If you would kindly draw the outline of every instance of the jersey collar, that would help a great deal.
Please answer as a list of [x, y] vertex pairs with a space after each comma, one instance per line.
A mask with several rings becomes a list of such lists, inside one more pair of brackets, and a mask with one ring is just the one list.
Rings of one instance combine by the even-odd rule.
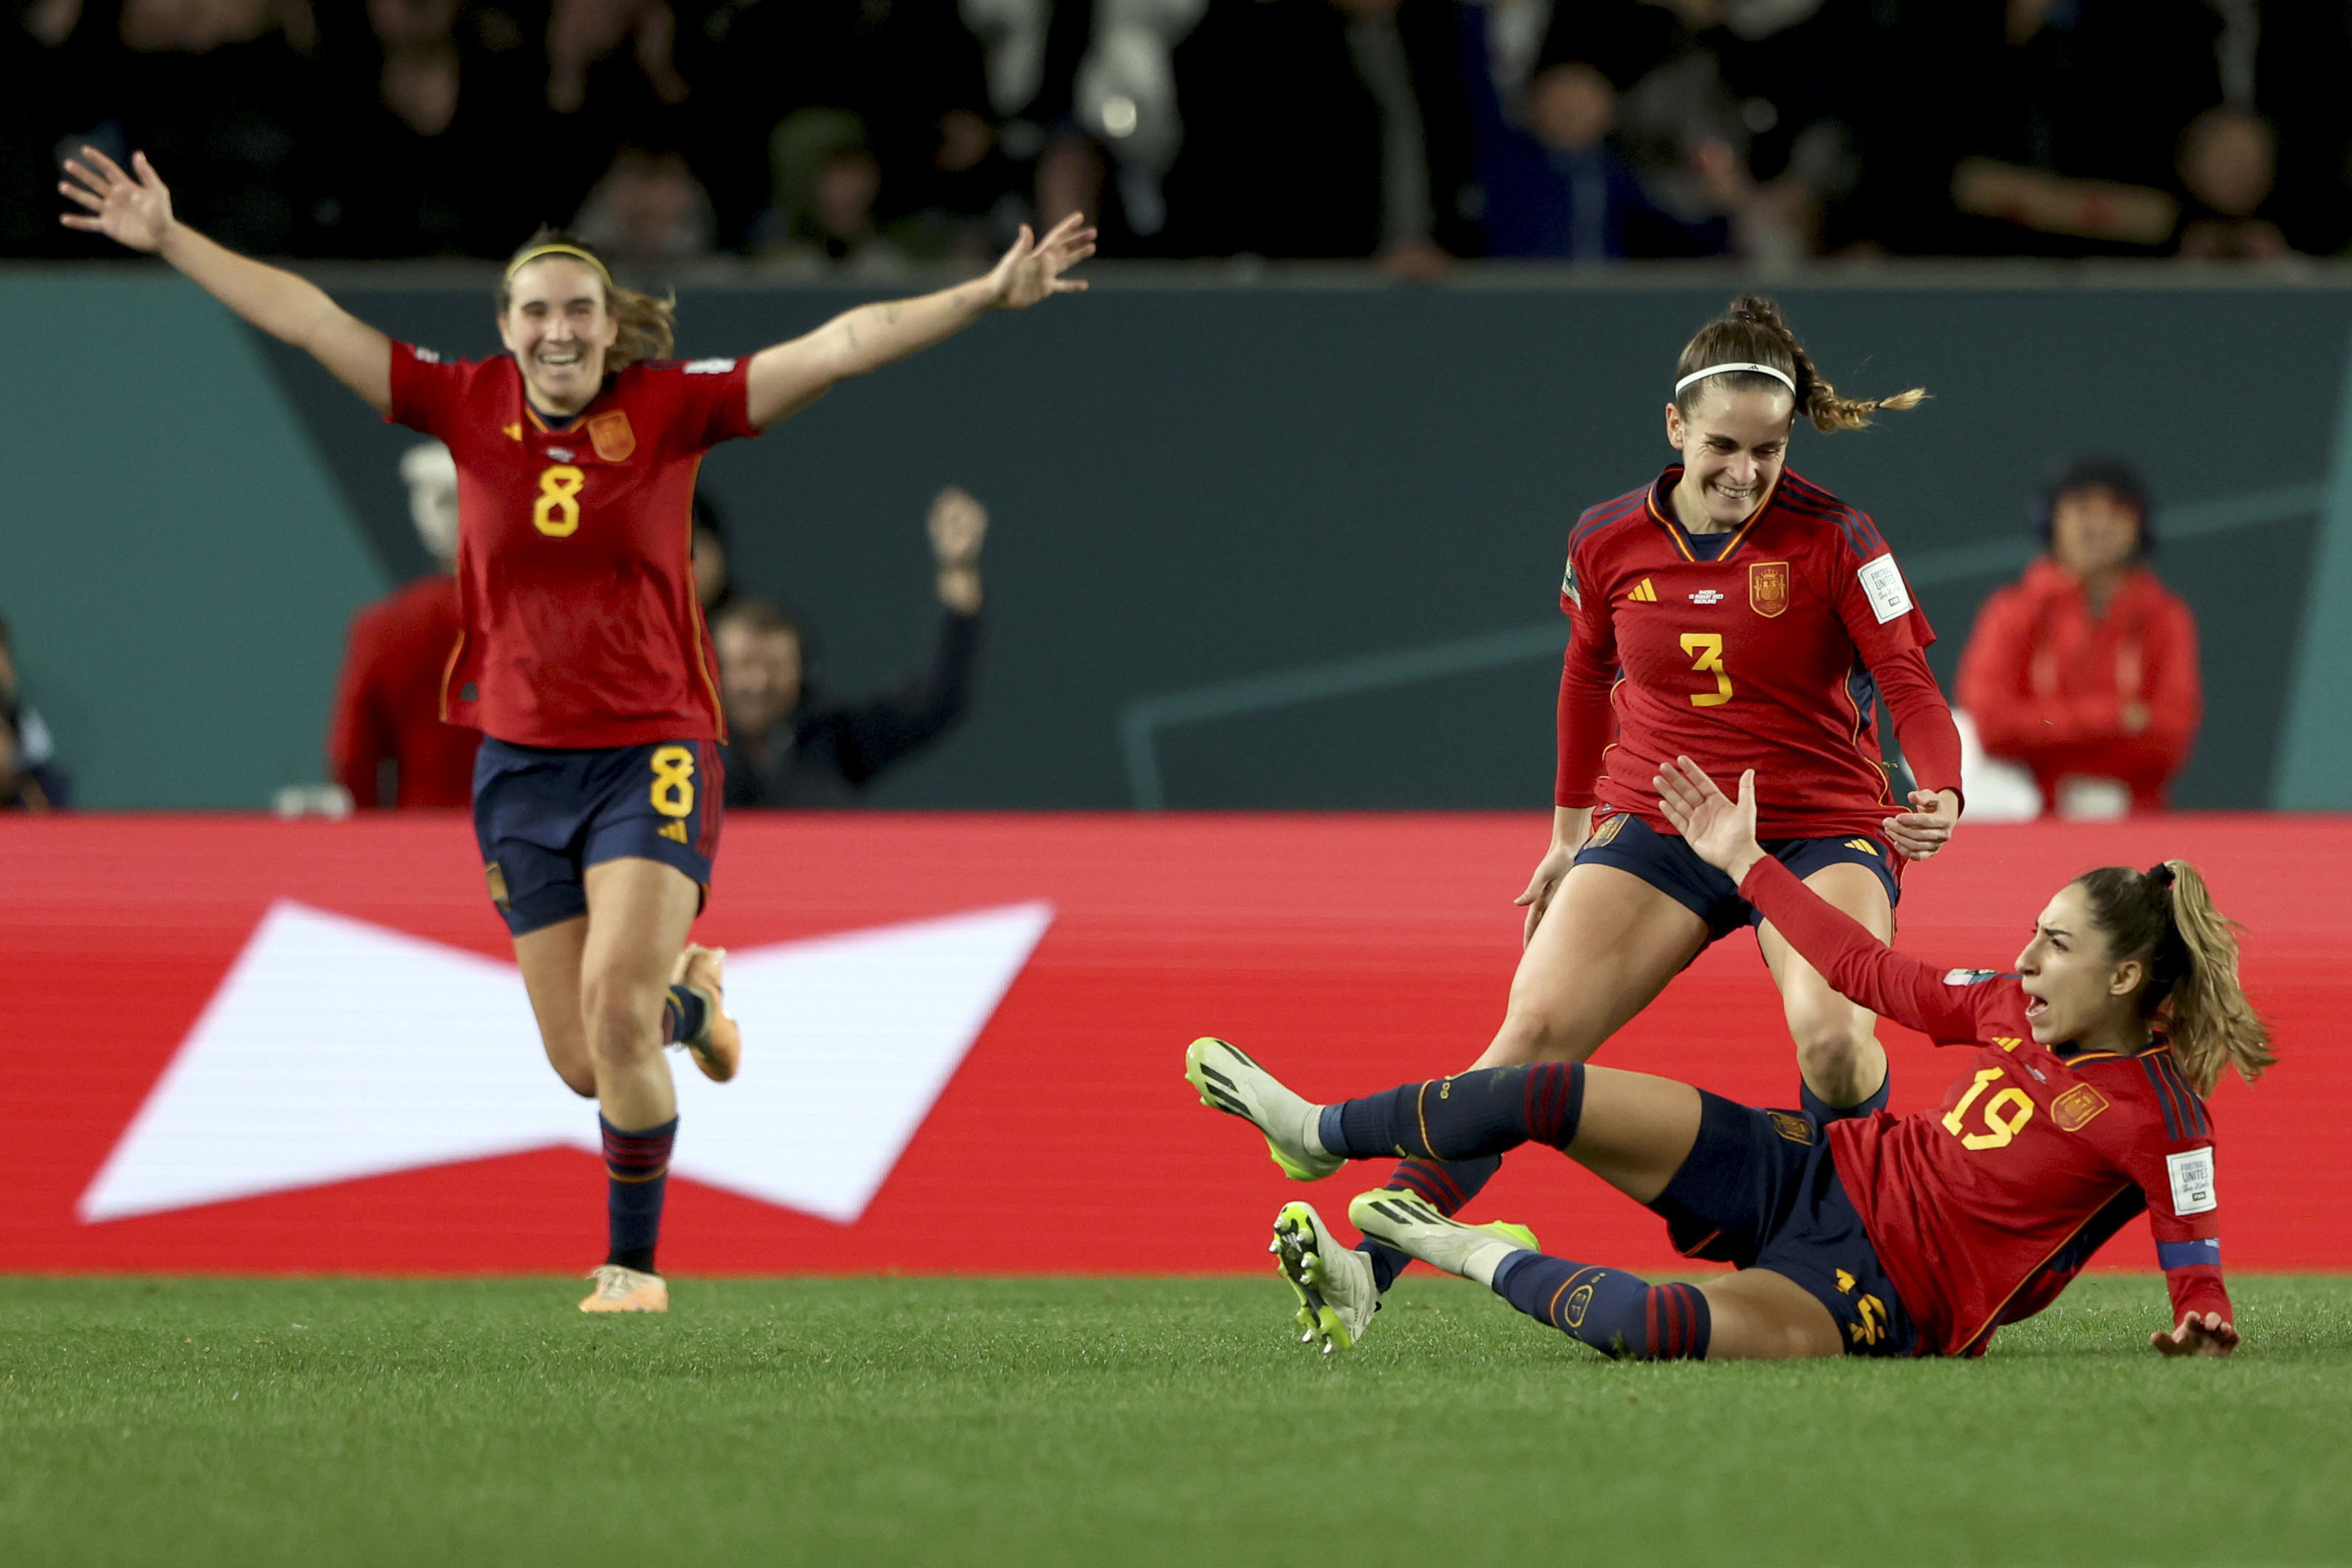
[[1683, 464], [1669, 465], [1649, 489], [1646, 507], [1650, 517], [1684, 560], [1694, 562], [1711, 561], [1721, 564], [1733, 557], [1777, 500], [1779, 478], [1759, 505], [1732, 535], [1720, 550], [1711, 558], [1700, 556], [1691, 544], [1691, 535], [1673, 516], [1665, 499], [1685, 471]]

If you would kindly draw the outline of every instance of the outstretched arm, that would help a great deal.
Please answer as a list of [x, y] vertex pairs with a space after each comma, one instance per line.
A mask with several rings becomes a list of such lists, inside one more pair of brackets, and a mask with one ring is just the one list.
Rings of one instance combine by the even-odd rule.
[[1732, 877], [1741, 892], [1838, 993], [1874, 1013], [1923, 1033], [1939, 1044], [1977, 1040], [1985, 987], [1948, 984], [1946, 971], [1889, 949], [1866, 928], [1812, 892], [1784, 865], [1764, 853], [1755, 836], [1756, 801], [1754, 771], [1743, 774], [1735, 803], [1688, 757], [1663, 766], [1654, 781], [1664, 814], [1696, 854]]
[[752, 357], [748, 367], [748, 412], [751, 424], [762, 430], [809, 405], [843, 380], [862, 376], [940, 342], [969, 327], [992, 310], [1024, 308], [1052, 295], [1085, 290], [1087, 283], [1060, 276], [1094, 252], [1097, 231], [1072, 214], [1038, 242], [1026, 226], [990, 274], [954, 287], [921, 297], [861, 306], [838, 316], [802, 337], [765, 349]]
[[159, 255], [247, 321], [311, 355], [381, 414], [391, 411], [391, 341], [386, 335], [345, 312], [316, 286], [295, 275], [236, 254], [174, 219], [169, 192], [143, 153], [133, 153], [131, 173], [92, 147], [83, 146], [79, 159], [68, 159], [60, 192], [86, 211], [61, 216], [66, 226], [107, 236], [138, 252]]

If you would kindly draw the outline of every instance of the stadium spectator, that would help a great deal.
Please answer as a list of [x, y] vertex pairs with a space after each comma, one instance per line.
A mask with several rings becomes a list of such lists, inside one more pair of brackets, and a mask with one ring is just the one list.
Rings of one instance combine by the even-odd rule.
[[65, 808], [69, 802], [70, 779], [54, 763], [54, 739], [38, 714], [20, 702], [10, 632], [5, 620], [0, 620], [0, 810], [44, 811]]
[[694, 566], [697, 596], [708, 625], [730, 606], [736, 596], [724, 517], [717, 505], [698, 490], [692, 500], [691, 553]]
[[907, 256], [882, 234], [877, 210], [882, 189], [882, 165], [869, 144], [863, 119], [848, 110], [823, 107], [798, 110], [776, 126], [771, 145], [773, 193], [762, 248], [773, 259], [838, 266], [853, 271], [886, 275], [903, 268]]
[[2187, 259], [2270, 261], [2291, 254], [2285, 236], [2275, 222], [2258, 215], [2274, 192], [2278, 146], [2269, 124], [2250, 110], [2223, 106], [2210, 110], [2190, 125], [2183, 139], [2179, 172], [2183, 186], [2194, 204], [2181, 230], [2178, 254]]
[[605, 173], [589, 193], [571, 227], [609, 256], [617, 276], [637, 287], [660, 291], [675, 266], [709, 256], [716, 242], [716, 214], [709, 195], [679, 151], [631, 144], [621, 148]]
[[2015, 761], [2032, 770], [2049, 806], [2064, 815], [2095, 818], [2163, 808], [2168, 782], [2190, 750], [2202, 711], [2196, 632], [2188, 605], [2164, 587], [2145, 561], [2154, 542], [2151, 500], [2138, 476], [2123, 463], [2095, 457], [2077, 463], [2053, 486], [2042, 518], [2047, 554], [2031, 564], [2021, 581], [1997, 591], [1984, 605], [1962, 657], [1957, 692], [1991, 756]]
[[438, 441], [412, 445], [402, 460], [402, 476], [409, 486], [412, 517], [439, 570], [358, 612], [352, 623], [345, 664], [339, 682], [328, 744], [329, 772], [358, 808], [464, 808], [469, 804], [479, 732], [442, 722], [442, 683], [461, 631], [456, 572], [457, 536], [457, 470], [453, 457]]
[[740, 598], [720, 617], [715, 629], [730, 737], [722, 750], [728, 807], [821, 808], [854, 805], [877, 774], [945, 731], [966, 706], [982, 624], [979, 557], [987, 525], [986, 512], [967, 493], [950, 487], [935, 497], [927, 520], [942, 612], [930, 665], [923, 674], [897, 693], [856, 703], [833, 703], [815, 690], [809, 677], [814, 644], [800, 622], [762, 600]]
[[1185, 126], [1184, 145], [1167, 181], [1168, 246], [1180, 254], [1303, 258], [1373, 257], [1402, 276], [1427, 276], [1478, 246], [1468, 120], [1460, 70], [1460, 26], [1454, 0], [1213, 0], [1202, 23], [1174, 52], [1173, 71]]

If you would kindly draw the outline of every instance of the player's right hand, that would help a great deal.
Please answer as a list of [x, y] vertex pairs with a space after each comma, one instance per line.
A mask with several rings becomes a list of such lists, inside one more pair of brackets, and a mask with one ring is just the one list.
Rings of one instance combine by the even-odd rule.
[[134, 177], [100, 151], [84, 144], [78, 158], [68, 158], [63, 167], [69, 177], [59, 183], [59, 192], [87, 210], [84, 214], [65, 213], [59, 221], [66, 226], [85, 232], [102, 234], [132, 250], [151, 254], [159, 250], [174, 222], [170, 193], [142, 152], [132, 153]]
[[1738, 882], [1763, 852], [1756, 839], [1757, 802], [1754, 769], [1742, 772], [1737, 801], [1727, 799], [1706, 771], [1686, 756], [1662, 766], [1652, 782], [1659, 795], [1662, 811], [1696, 855]]
[[2200, 1316], [2193, 1312], [2184, 1315], [2173, 1332], [2151, 1332], [2150, 1343], [2162, 1354], [2168, 1357], [2189, 1355], [2225, 1357], [2233, 1353], [2241, 1339], [2233, 1325], [2211, 1311]]
[[1525, 891], [1513, 901], [1528, 910], [1523, 923], [1522, 941], [1523, 949], [1530, 943], [1560, 883], [1571, 866], [1581, 843], [1565, 842], [1556, 838], [1534, 872]]

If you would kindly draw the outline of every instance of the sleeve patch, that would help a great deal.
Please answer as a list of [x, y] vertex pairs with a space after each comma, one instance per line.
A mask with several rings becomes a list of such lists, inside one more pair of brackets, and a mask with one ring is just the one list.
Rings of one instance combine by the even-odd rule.
[[739, 361], [733, 358], [708, 358], [688, 361], [683, 367], [683, 374], [722, 374], [732, 373]]
[[2187, 1267], [2219, 1267], [2221, 1263], [2221, 1249], [2218, 1238], [2207, 1238], [2180, 1242], [2158, 1241], [2157, 1246], [2159, 1266], [2166, 1270]]
[[1991, 969], [1975, 968], [1952, 968], [1944, 975], [1943, 983], [1949, 987], [1965, 987], [1976, 985], [1996, 978], [1999, 972]]
[[1879, 623], [1884, 624], [1911, 611], [1915, 605], [1892, 555], [1888, 552], [1866, 563], [1858, 570], [1857, 576]]
[[438, 364], [442, 362], [440, 355], [435, 350], [420, 346], [412, 345], [409, 351], [415, 361], [426, 364]]
[[2217, 1206], [2213, 1150], [2209, 1147], [2168, 1155], [2166, 1161], [2176, 1217], [2186, 1217], [2213, 1210]]
[[1573, 566], [1573, 560], [1571, 556], [1565, 569], [1560, 590], [1563, 596], [1571, 603], [1580, 608], [1580, 597]]

